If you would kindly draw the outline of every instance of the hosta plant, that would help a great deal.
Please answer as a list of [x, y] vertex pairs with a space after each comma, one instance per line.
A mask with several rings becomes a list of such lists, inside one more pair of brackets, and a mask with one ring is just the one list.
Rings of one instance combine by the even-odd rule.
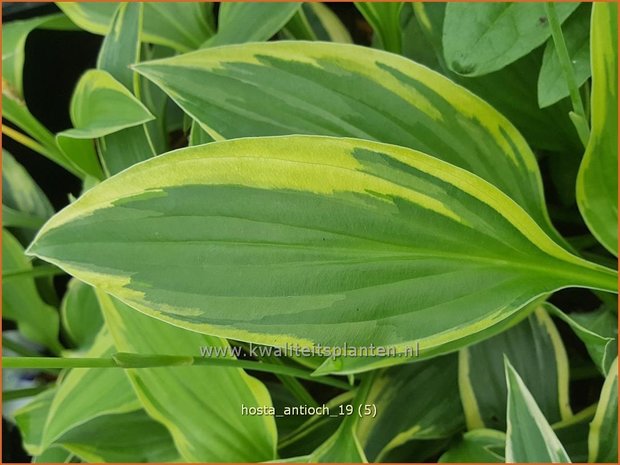
[[[131, 3], [58, 3], [58, 13], [8, 22], [3, 29], [3, 132], [16, 156], [3, 152], [3, 218], [4, 418], [18, 429], [23, 449], [37, 461], [132, 462], [367, 462], [617, 462], [617, 5], [613, 3], [361, 3], [333, 8], [320, 3]], [[75, 84], [68, 108], [72, 127], [53, 133], [29, 109], [24, 76], [27, 37], [35, 29], [69, 30], [74, 37], [103, 36], [97, 55]], [[56, 212], [21, 160], [35, 151], [79, 179], [81, 188]]]

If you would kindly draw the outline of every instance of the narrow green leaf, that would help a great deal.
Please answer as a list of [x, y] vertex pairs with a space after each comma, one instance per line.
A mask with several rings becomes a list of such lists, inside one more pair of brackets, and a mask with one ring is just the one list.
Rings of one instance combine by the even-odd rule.
[[223, 45], [238, 44], [247, 42], [264, 41], [269, 39], [282, 29], [299, 9], [302, 3], [297, 2], [270, 2], [264, 3], [242, 2], [225, 2], [220, 5], [218, 28], [218, 32], [201, 46], [204, 47], [213, 47]]
[[433, 439], [449, 437], [464, 427], [465, 421], [460, 401], [458, 386], [458, 361], [456, 355], [453, 354], [431, 360], [393, 367], [379, 372], [370, 389], [366, 404], [374, 404], [376, 411], [376, 417], [363, 417], [358, 424], [357, 435], [364, 448], [367, 457], [374, 462], [382, 462], [390, 451], [412, 440], [419, 439]]
[[[5, 24], [2, 34], [2, 66], [3, 70], [2, 85], [2, 101], [3, 117], [10, 121], [33, 138], [41, 146], [37, 151], [51, 160], [78, 176], [83, 175], [73, 164], [57, 147], [53, 136], [29, 111], [23, 96], [23, 86], [22, 79], [25, 56], [25, 46], [28, 35], [38, 27], [69, 30], [76, 28], [61, 14], [55, 14], [26, 20], [14, 21]], [[3, 128], [3, 133], [15, 139], [15, 135], [11, 128]], [[25, 141], [16, 139], [20, 144]]]
[[[179, 2], [144, 2], [144, 28], [142, 36], [142, 41], [165, 46], [181, 51], [187, 51], [197, 48], [209, 37], [213, 34], [212, 21], [209, 17], [212, 9], [205, 3]], [[58, 7], [76, 24], [83, 29], [95, 34], [105, 35], [109, 32], [118, 4], [113, 2], [93, 3], [65, 2], [57, 2]]]
[[[85, 174], [58, 148], [53, 134], [42, 125], [29, 111], [24, 101], [12, 94], [9, 86], [3, 85], [2, 104], [2, 116], [33, 138], [39, 145], [35, 151], [39, 153], [78, 177], [83, 178]], [[19, 133], [7, 126], [3, 126], [2, 131], [3, 134], [34, 150], [33, 144], [26, 144], [23, 137], [17, 137]]]
[[278, 37], [282, 38], [313, 41], [314, 40], [318, 40], [317, 36], [306, 15], [305, 10], [302, 5], [296, 12], [281, 31], [278, 33]]
[[85, 282], [101, 288], [143, 312], [182, 327], [207, 334], [271, 345], [332, 346], [389, 346], [403, 354], [418, 344], [421, 357], [442, 353], [449, 346], [513, 317], [532, 299], [566, 286], [583, 286], [616, 292], [616, 272], [573, 256], [554, 243], [521, 208], [493, 186], [470, 173], [421, 152], [369, 141], [311, 136], [227, 140], [180, 150], [143, 162], [98, 185], [50, 220], [42, 229], [28, 252], [61, 267]]
[[[23, 232], [23, 230], [37, 230], [45, 223], [46, 219], [17, 211], [2, 204], [2, 223], [4, 227], [11, 228], [20, 228], [15, 232]], [[25, 242], [29, 242], [26, 235]]]
[[73, 278], [69, 283], [67, 291], [64, 296], [61, 307], [61, 322], [67, 334], [75, 345], [80, 349], [87, 349], [93, 343], [103, 324], [103, 318], [95, 293], [94, 289], [90, 286]]
[[502, 432], [489, 429], [477, 429], [466, 432], [458, 442], [441, 455], [437, 462], [441, 463], [505, 463], [504, 452], [506, 440], [506, 435]]
[[537, 462], [542, 463], [570, 463], [570, 458], [538, 406], [534, 398], [517, 372], [505, 357], [506, 384], [508, 388], [507, 415], [506, 451], [505, 455], [507, 463]]
[[29, 34], [37, 28], [63, 29], [68, 30], [74, 29], [74, 26], [67, 20], [63, 14], [52, 14], [52, 15], [36, 17], [24, 20], [11, 21], [3, 24], [2, 37], [2, 67], [3, 91], [6, 85], [9, 85], [16, 96], [23, 98], [23, 68], [25, 60], [25, 45]]
[[[545, 211], [540, 175], [535, 157], [522, 137], [509, 122], [490, 106], [441, 75], [398, 55], [351, 45], [304, 42], [273, 42], [204, 50], [163, 60], [139, 64], [136, 69], [161, 87], [185, 111], [202, 125], [215, 139], [274, 135], [309, 134], [370, 139], [420, 150], [470, 171], [497, 186], [528, 211], [557, 242], [562, 240], [552, 227]], [[303, 100], [299, 95], [299, 88], [306, 89]]]
[[145, 106], [131, 94], [131, 92], [107, 72], [100, 70], [89, 70], [83, 75], [78, 83], [71, 100], [70, 113], [74, 127], [56, 135], [57, 142], [62, 149], [83, 172], [101, 180], [103, 175], [91, 140], [115, 133], [121, 130], [138, 126], [154, 118]]
[[305, 15], [318, 40], [341, 43], [352, 43], [353, 41], [347, 28], [338, 17], [330, 8], [323, 4], [318, 2], [303, 2], [301, 9]]
[[[467, 77], [451, 72], [445, 64], [442, 40], [446, 3], [432, 3], [423, 2], [414, 4], [415, 15], [423, 36], [431, 43], [427, 44], [416, 35], [410, 36], [412, 59], [439, 71], [454, 81], [470, 90], [497, 109], [502, 115], [506, 116], [525, 137], [531, 147], [543, 150], [574, 153], [582, 150], [582, 144], [568, 115], [571, 108], [567, 99], [544, 109], [539, 109], [537, 93], [537, 78], [542, 57], [542, 49], [536, 50], [497, 71], [477, 77]], [[436, 54], [435, 62], [428, 56], [431, 48]]]
[[[590, 50], [589, 43], [591, 6], [583, 3], [566, 21], [563, 26], [563, 33], [572, 63], [577, 85], [581, 86], [591, 75], [590, 64]], [[547, 107], [568, 96], [569, 90], [553, 41], [549, 40], [545, 48], [542, 65], [538, 79], [538, 103], [541, 108]]]
[[400, 54], [402, 50], [402, 37], [400, 25], [401, 12], [403, 7], [403, 2], [388, 2], [384, 3], [366, 2], [354, 2], [357, 8], [372, 27], [378, 38], [380, 47], [387, 51]]
[[618, 350], [617, 341], [617, 315], [608, 309], [603, 307], [597, 311], [588, 313], [575, 313], [568, 315], [556, 307], [549, 303], [545, 303], [545, 308], [550, 314], [559, 318], [568, 324], [585, 345], [590, 356], [603, 375], [607, 373], [614, 358], [617, 354]]
[[[33, 221], [22, 226], [38, 229], [46, 219], [50, 217], [54, 211], [48, 199], [23, 166], [16, 161], [10, 153], [3, 149], [2, 154], [2, 191], [3, 223], [5, 227], [10, 226], [10, 217], [5, 213], [18, 213], [24, 220], [27, 216]], [[20, 227], [15, 232], [15, 236], [29, 243], [34, 237], [33, 232]]]
[[63, 435], [59, 442], [68, 450], [86, 462], [93, 463], [155, 463], [178, 462], [180, 459], [169, 432], [165, 427], [148, 416], [143, 410], [133, 412], [108, 415], [98, 417], [79, 427], [75, 428]]
[[597, 463], [602, 462], [616, 463], [618, 459], [618, 360], [617, 357], [611, 366], [602, 389], [598, 405], [595, 416], [590, 426], [590, 430], [588, 438], [589, 454], [588, 461]]
[[[248, 407], [271, 406], [269, 395], [263, 384], [239, 369], [204, 366], [200, 368], [177, 366], [173, 367], [131, 369], [127, 370], [135, 391], [149, 415], [166, 426], [169, 430], [183, 461], [261, 461], [275, 459], [276, 431], [273, 416], [242, 416], [242, 404]], [[198, 356], [202, 346], [227, 347], [226, 340], [208, 337], [181, 329], [137, 312], [118, 301], [100, 292], [98, 296], [103, 310], [106, 322], [114, 338], [117, 350], [147, 354], [166, 354], [178, 356]]]
[[189, 146], [201, 145], [206, 143], [213, 142], [213, 138], [205, 131], [203, 130], [197, 122], [193, 121], [191, 127], [189, 138]]
[[49, 218], [54, 212], [54, 211], [48, 199], [23, 166], [7, 151], [2, 149], [2, 203], [7, 206], [17, 211], [30, 214], [42, 218]]
[[353, 413], [345, 416], [335, 433], [309, 455], [281, 460], [278, 462], [321, 463], [367, 463], [368, 461], [358, 438], [356, 431], [359, 425], [360, 420], [360, 416], [359, 412], [363, 410], [366, 403], [371, 386], [374, 384], [374, 372], [365, 378], [357, 391], [355, 398], [350, 404]]
[[[567, 354], [559, 334], [553, 322], [543, 308], [539, 307], [527, 319], [510, 329], [490, 339], [461, 350], [459, 357], [459, 383], [468, 429], [488, 428], [502, 431], [506, 429], [506, 396], [507, 390], [503, 357], [507, 356], [530, 388], [532, 395], [546, 418], [552, 423], [568, 419], [572, 414], [569, 404], [569, 378]], [[538, 382], [544, 378], [545, 383]]]
[[[2, 317], [16, 322], [21, 334], [32, 341], [41, 344], [57, 354], [63, 349], [58, 340], [59, 320], [57, 310], [45, 303], [39, 295], [32, 276], [19, 279], [3, 281], [2, 286]], [[16, 270], [32, 270], [32, 264], [25, 255], [22, 246], [12, 234], [3, 228], [2, 233], [2, 267], [3, 273]]]
[[[119, 5], [113, 20], [111, 30], [106, 36], [100, 50], [97, 62], [97, 68], [107, 72], [133, 94], [140, 95], [141, 91], [141, 81], [139, 77], [129, 66], [140, 61], [140, 52], [141, 48], [140, 37], [142, 30], [144, 3], [127, 3]], [[108, 135], [98, 140], [98, 147], [102, 162], [108, 175], [115, 174], [134, 164], [156, 155], [145, 124], [127, 128]]]
[[[504, 3], [477, 3], [473, 4], [457, 3], [448, 3], [443, 32], [443, 44], [445, 60], [451, 70], [464, 76], [480, 76], [500, 69], [522, 57], [544, 43], [551, 35], [543, 3], [526, 3], [506, 2]], [[580, 4], [574, 3], [557, 3], [557, 9], [560, 20], [564, 21]]]
[[56, 392], [56, 388], [52, 388], [38, 395], [30, 402], [16, 411], [13, 416], [20, 432], [24, 449], [31, 455], [40, 455], [44, 450], [41, 446], [42, 439], [45, 423], [47, 420], [50, 407]]
[[73, 454], [68, 451], [60, 446], [53, 446], [44, 451], [36, 456], [32, 458], [32, 463], [72, 463]]
[[592, 10], [591, 55], [592, 63], [591, 136], [578, 174], [576, 196], [580, 211], [592, 233], [612, 254], [618, 255], [618, 106], [618, 64], [617, 3], [596, 3]]

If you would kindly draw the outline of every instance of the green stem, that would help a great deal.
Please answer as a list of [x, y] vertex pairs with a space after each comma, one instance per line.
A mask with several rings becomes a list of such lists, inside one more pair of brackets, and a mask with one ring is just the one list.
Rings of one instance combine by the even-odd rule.
[[589, 138], [589, 129], [586, 114], [577, 83], [574, 72], [574, 68], [565, 42], [555, 4], [552, 1], [545, 3], [546, 11], [550, 26], [555, 47], [564, 76], [567, 83], [574, 113], [570, 115], [584, 147], [587, 145]]
[[118, 365], [113, 358], [94, 358], [72, 357], [68, 358], [58, 357], [2, 357], [2, 368], [40, 369], [87, 368], [98, 368], [117, 367], [121, 365]]
[[32, 278], [46, 276], [53, 276], [65, 274], [63, 270], [55, 266], [51, 265], [42, 265], [32, 268], [28, 269], [16, 270], [12, 270], [3, 272], [2, 277], [4, 281], [12, 279], [28, 277], [28, 278]]
[[29, 388], [10, 390], [2, 392], [2, 401], [4, 402], [24, 398], [31, 397], [36, 395], [46, 390], [47, 386], [43, 385], [40, 386]]
[[2, 368], [25, 368], [32, 369], [55, 368], [143, 368], [185, 366], [220, 366], [286, 375], [328, 385], [346, 390], [352, 389], [347, 383], [336, 379], [325, 377], [315, 377], [302, 369], [281, 365], [274, 365], [260, 362], [221, 358], [163, 355], [150, 355], [123, 353], [118, 353], [109, 358], [98, 358], [72, 357], [68, 358], [48, 357], [7, 357], [2, 359]]
[[30, 149], [48, 158], [53, 158], [53, 155], [42, 145], [37, 142], [33, 139], [18, 131], [8, 126], [3, 125], [2, 130], [3, 134]]

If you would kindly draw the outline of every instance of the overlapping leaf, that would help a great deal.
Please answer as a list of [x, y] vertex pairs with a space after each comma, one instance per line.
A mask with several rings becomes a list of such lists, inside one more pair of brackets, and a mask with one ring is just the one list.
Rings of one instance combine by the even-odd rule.
[[[267, 406], [271, 404], [268, 392], [262, 384], [239, 369], [215, 367], [164, 367], [127, 370], [135, 390], [148, 414], [168, 427], [183, 461], [255, 461], [275, 459], [275, 424], [271, 416], [241, 416], [241, 405], [250, 407]], [[186, 331], [142, 314], [100, 292], [98, 295], [107, 324], [112, 334], [118, 351], [145, 354], [189, 355], [198, 356], [201, 346], [227, 347], [226, 341]]]
[[284, 27], [301, 6], [300, 2], [271, 2], [263, 3], [241, 2], [227, 2], [221, 4], [219, 13], [218, 32], [202, 46], [214, 47], [220, 45], [236, 44], [247, 42], [268, 40]]
[[[469, 170], [500, 188], [528, 211], [551, 236], [561, 241], [547, 218], [538, 168], [533, 154], [521, 136], [509, 122], [487, 104], [439, 74], [397, 55], [349, 45], [302, 42], [279, 42], [275, 43], [223, 47], [140, 64], [136, 69], [157, 84], [216, 139], [268, 135], [311, 134], [369, 139], [417, 149]], [[299, 88], [304, 89], [304, 97], [299, 95]]]
[[374, 405], [377, 411], [376, 417], [365, 417], [361, 419], [357, 431], [357, 435], [369, 459], [380, 463], [390, 451], [409, 441], [419, 439], [433, 439], [449, 437], [463, 427], [465, 422], [459, 396], [457, 375], [458, 363], [456, 355], [449, 355], [440, 358], [389, 368], [379, 373], [372, 385], [365, 403]]
[[[128, 3], [119, 5], [113, 20], [111, 32], [105, 37], [100, 50], [97, 62], [97, 68], [107, 72], [128, 90], [131, 94], [140, 92], [140, 80], [129, 66], [140, 61], [140, 37], [142, 30], [144, 3]], [[98, 148], [102, 163], [108, 174], [114, 174], [136, 163], [154, 156], [155, 152], [145, 125], [140, 123], [108, 134], [98, 140]], [[152, 119], [149, 112], [150, 123], [157, 124]], [[117, 115], [123, 110], [119, 109]]]
[[506, 463], [538, 462], [569, 463], [570, 458], [538, 406], [532, 395], [517, 372], [506, 358], [506, 384], [508, 388], [507, 414], [506, 453]]
[[[111, 369], [91, 368], [75, 368], [68, 372], [58, 388], [49, 408], [41, 439], [41, 450], [45, 450], [58, 441], [68, 432], [98, 417], [105, 415], [130, 412], [139, 410], [141, 406], [133, 391], [123, 370], [115, 368]], [[103, 329], [86, 356], [91, 357], [109, 357], [115, 350], [109, 333]], [[101, 392], [104, 385], [106, 390]]]
[[[591, 9], [589, 5], [585, 4], [578, 8], [575, 12], [563, 25], [563, 33], [575, 75], [576, 85], [581, 86], [590, 76], [590, 49], [589, 45], [590, 27], [590, 17]], [[542, 65], [538, 79], [538, 101], [541, 108], [546, 107], [569, 95], [569, 90], [554, 43], [551, 39], [546, 45]]]
[[[496, 71], [520, 58], [542, 44], [550, 37], [551, 33], [543, 3], [494, 2], [469, 4], [455, 2], [447, 5], [443, 34], [443, 45], [446, 62], [452, 71], [467, 76], [477, 76]], [[560, 21], [564, 21], [580, 4], [576, 2], [556, 4]]]
[[71, 119], [74, 127], [56, 135], [57, 143], [63, 151], [82, 172], [98, 179], [103, 177], [102, 170], [95, 152], [93, 140], [147, 122], [153, 118], [147, 108], [138, 100], [120, 83], [107, 72], [99, 70], [89, 70], [80, 79], [72, 97], [70, 109]]
[[592, 72], [591, 135], [577, 178], [577, 200], [579, 208], [590, 230], [607, 249], [617, 256], [618, 238], [618, 115], [618, 64], [617, 3], [598, 3], [593, 6], [591, 41]]
[[590, 425], [590, 430], [588, 439], [589, 453], [588, 462], [603, 462], [616, 463], [618, 456], [618, 358], [612, 364], [608, 373], [602, 389], [600, 398], [596, 413], [594, 418]]
[[62, 324], [67, 334], [73, 343], [81, 350], [89, 348], [94, 341], [103, 324], [103, 319], [95, 293], [94, 289], [86, 284], [75, 279], [73, 279], [69, 282], [67, 290], [63, 298], [61, 309], [62, 320]]
[[[3, 226], [7, 227], [16, 226], [15, 235], [26, 243], [30, 242], [34, 236], [35, 230], [42, 225], [44, 221], [52, 215], [54, 211], [48, 199], [22, 165], [17, 162], [9, 152], [2, 150], [2, 192]], [[9, 215], [6, 214], [6, 209], [10, 209], [14, 216], [13, 225]]]
[[[48, 348], [57, 354], [62, 348], [58, 340], [59, 320], [57, 310], [45, 303], [39, 295], [33, 278], [28, 276], [21, 276], [9, 279], [5, 278], [2, 283], [2, 316], [7, 319], [15, 321], [21, 333], [27, 338]], [[25, 255], [23, 248], [16, 238], [7, 230], [2, 229], [2, 267], [3, 275], [8, 272], [17, 272], [33, 270], [31, 262]]]
[[517, 314], [522, 307], [536, 297], [570, 285], [616, 290], [616, 272], [574, 257], [554, 243], [523, 210], [493, 186], [463, 170], [413, 150], [361, 140], [298, 136], [282, 138], [239, 139], [185, 149], [139, 164], [98, 185], [53, 218], [42, 229], [29, 252], [59, 266], [84, 281], [101, 288], [141, 311], [179, 326], [212, 335], [274, 345], [289, 342], [304, 345], [392, 346], [401, 350], [419, 341], [421, 357], [445, 351], [444, 344], [456, 344]]
[[461, 439], [443, 454], [438, 461], [440, 463], [505, 463], [504, 454], [506, 438], [504, 432], [487, 429], [476, 429], [471, 431], [466, 432]]
[[355, 5], [372, 27], [377, 37], [379, 46], [385, 50], [395, 53], [401, 53], [402, 43], [402, 38], [400, 26], [400, 19], [403, 6], [403, 2], [388, 2], [384, 3], [374, 2], [356, 2]]
[[[142, 36], [143, 41], [166, 46], [181, 51], [188, 51], [197, 48], [214, 33], [211, 4], [202, 2], [198, 3], [186, 2], [144, 2], [144, 30]], [[110, 31], [112, 23], [118, 4], [113, 2], [90, 3], [84, 2], [57, 2], [58, 7], [76, 24], [83, 29], [96, 34], [106, 35]]]
[[[504, 365], [504, 356], [508, 357], [530, 391], [548, 421], [552, 423], [567, 419], [572, 415], [568, 397], [569, 382], [568, 361], [564, 345], [554, 324], [543, 308], [537, 308], [531, 316], [516, 326], [492, 338], [464, 349], [460, 352], [459, 379], [462, 400], [469, 429], [489, 428], [502, 431], [506, 429], [506, 381]], [[544, 378], [545, 383], [539, 382]]]

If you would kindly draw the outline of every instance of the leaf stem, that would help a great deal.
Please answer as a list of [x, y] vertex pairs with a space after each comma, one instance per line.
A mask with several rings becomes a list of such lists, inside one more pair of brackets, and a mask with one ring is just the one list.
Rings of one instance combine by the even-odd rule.
[[30, 149], [48, 158], [53, 158], [53, 155], [42, 145], [33, 139], [18, 131], [6, 125], [2, 125], [2, 130], [3, 134]]
[[575, 76], [574, 72], [574, 68], [565, 42], [555, 4], [552, 2], [546, 2], [545, 7], [555, 47], [563, 73], [569, 89], [569, 94], [572, 102], [573, 112], [570, 116], [581, 140], [585, 148], [589, 139], [589, 130], [588, 121]]
[[316, 377], [301, 369], [283, 365], [275, 365], [262, 362], [240, 360], [229, 358], [221, 358], [163, 355], [151, 355], [127, 353], [118, 353], [109, 358], [64, 357], [6, 357], [2, 359], [2, 368], [25, 368], [32, 369], [55, 368], [144, 368], [182, 366], [219, 366], [265, 372], [290, 376], [328, 385], [350, 391], [351, 386], [343, 381], [328, 377]]

